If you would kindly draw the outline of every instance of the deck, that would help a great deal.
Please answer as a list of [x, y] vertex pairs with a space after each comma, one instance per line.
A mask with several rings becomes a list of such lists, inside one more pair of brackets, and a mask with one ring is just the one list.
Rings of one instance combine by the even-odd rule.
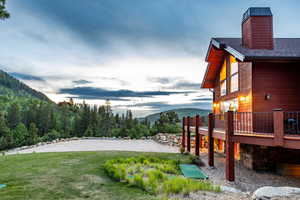
[[[300, 149], [300, 112], [291, 112], [275, 111], [267, 113], [241, 113], [229, 111], [223, 115], [210, 114], [208, 117], [208, 126], [203, 126], [199, 116], [193, 117], [184, 117], [183, 121], [182, 146], [184, 148], [189, 152], [191, 152], [192, 143], [194, 142], [195, 153], [198, 157], [202, 144], [203, 136], [207, 136], [208, 144], [207, 146], [209, 158], [209, 165], [214, 166], [214, 140], [216, 139], [221, 141], [225, 141], [226, 163], [226, 178], [230, 181], [234, 181], [234, 145], [237, 143], [266, 146], [279, 147], [293, 149]], [[191, 133], [195, 133], [195, 137], [191, 137]]]

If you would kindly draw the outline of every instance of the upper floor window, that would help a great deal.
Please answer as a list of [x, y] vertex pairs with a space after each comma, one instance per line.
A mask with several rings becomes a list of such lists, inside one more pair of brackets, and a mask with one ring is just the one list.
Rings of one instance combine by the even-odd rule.
[[234, 57], [230, 56], [230, 92], [235, 92], [239, 90], [239, 84], [238, 67], [238, 63]]
[[220, 88], [221, 92], [220, 90], [221, 96], [222, 96], [226, 95], [227, 91], [226, 78], [226, 72], [227, 74], [226, 67], [226, 59], [225, 59], [222, 67], [220, 73]]

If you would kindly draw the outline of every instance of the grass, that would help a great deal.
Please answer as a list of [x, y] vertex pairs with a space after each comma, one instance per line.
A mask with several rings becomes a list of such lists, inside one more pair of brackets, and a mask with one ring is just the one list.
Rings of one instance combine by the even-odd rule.
[[147, 157], [141, 156], [133, 158], [114, 159], [110, 160], [105, 163], [104, 167], [108, 175], [117, 181], [124, 182], [130, 185], [137, 187], [150, 193], [162, 196], [168, 196], [178, 194], [186, 195], [192, 192], [201, 191], [199, 190], [209, 191], [220, 192], [220, 186], [214, 186], [211, 182], [207, 181], [201, 181], [189, 179], [184, 177], [185, 176], [180, 175], [179, 166], [180, 161], [177, 161], [169, 159], [161, 159], [154, 157]]
[[[7, 184], [6, 188], [0, 190], [0, 200], [42, 200], [71, 200], [88, 199], [92, 200], [96, 199], [107, 200], [154, 200], [158, 198], [141, 189], [115, 181], [108, 177], [104, 169], [104, 163], [109, 160], [119, 158], [127, 158], [142, 155], [146, 157], [153, 157], [165, 159], [169, 159], [176, 161], [189, 162], [189, 157], [178, 154], [152, 153], [120, 152], [81, 152], [59, 153], [38, 153], [18, 155], [0, 156], [0, 183]], [[152, 182], [149, 180], [151, 186], [155, 191], [157, 187], [155, 182], [156, 178], [161, 176], [160, 172], [150, 171], [149, 177], [152, 177]], [[139, 176], [135, 176], [134, 181], [142, 187], [144, 183]], [[124, 165], [120, 172], [120, 177], [124, 177], [124, 171], [127, 170]], [[144, 169], [141, 164], [139, 167], [140, 172]]]

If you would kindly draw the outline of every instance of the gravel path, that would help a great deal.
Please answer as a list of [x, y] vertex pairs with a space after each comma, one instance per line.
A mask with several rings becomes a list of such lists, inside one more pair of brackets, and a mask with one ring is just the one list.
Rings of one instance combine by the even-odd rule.
[[75, 140], [71, 141], [61, 142], [34, 147], [29, 149], [19, 150], [12, 150], [6, 153], [9, 154], [26, 153], [39, 152], [61, 152], [82, 151], [105, 151], [109, 150], [124, 151], [150, 152], [152, 152], [179, 153], [178, 147], [172, 147], [165, 145], [160, 144], [152, 140], [124, 140], [102, 139], [82, 139], [80, 140]]
[[270, 172], [257, 172], [246, 168], [238, 162], [236, 162], [235, 167], [235, 183], [227, 182], [225, 179], [225, 159], [224, 155], [215, 154], [215, 168], [212, 169], [207, 166], [207, 155], [206, 153], [201, 156], [201, 159], [205, 162], [206, 166], [202, 168], [212, 181], [217, 184], [230, 186], [240, 190], [244, 192], [253, 192], [257, 189], [264, 186], [271, 186], [278, 187], [285, 186], [296, 187], [300, 187], [300, 179], [273, 174]]

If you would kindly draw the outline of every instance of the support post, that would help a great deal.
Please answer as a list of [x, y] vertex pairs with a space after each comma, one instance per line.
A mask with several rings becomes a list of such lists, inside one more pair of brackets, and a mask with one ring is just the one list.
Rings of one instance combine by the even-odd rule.
[[190, 125], [191, 119], [190, 121], [190, 116], [188, 116], [187, 119], [187, 151], [190, 152], [191, 150], [191, 137], [190, 132], [191, 134], [190, 129]]
[[196, 120], [195, 135], [195, 141], [196, 139], [195, 144], [195, 155], [198, 156], [200, 155], [200, 150], [199, 152], [200, 148], [200, 136], [199, 132], [200, 122], [201, 124], [200, 120], [200, 116], [198, 115], [196, 116]]
[[187, 118], [183, 117], [182, 122], [182, 139], [181, 137], [182, 140], [181, 145], [184, 150], [185, 148], [185, 140], [186, 136], [185, 131], [186, 119]]
[[274, 145], [277, 146], [283, 146], [284, 144], [284, 112], [281, 110], [274, 110], [273, 115], [274, 133]]
[[210, 167], [214, 167], [214, 140], [213, 136], [214, 122], [214, 117], [213, 113], [210, 113], [208, 116], [208, 164]]
[[234, 181], [235, 179], [235, 168], [234, 164], [235, 160], [234, 151], [234, 142], [232, 142], [232, 138], [234, 133], [233, 126], [234, 128], [233, 114], [235, 114], [231, 111], [228, 111], [226, 114], [225, 118], [226, 126], [226, 180], [230, 181]]

